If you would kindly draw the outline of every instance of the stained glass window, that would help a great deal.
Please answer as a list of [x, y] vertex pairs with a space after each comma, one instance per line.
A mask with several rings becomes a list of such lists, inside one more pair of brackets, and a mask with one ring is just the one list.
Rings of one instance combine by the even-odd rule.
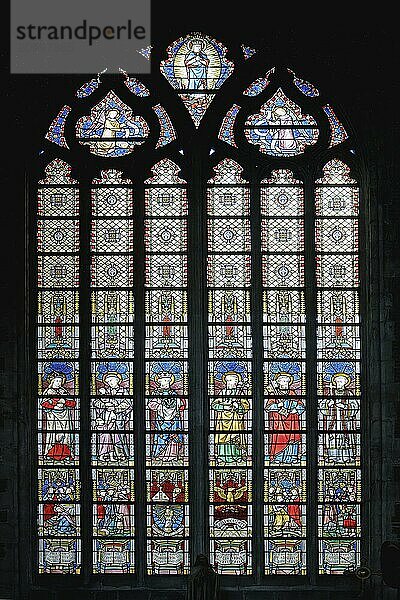
[[[347, 153], [348, 126], [313, 85], [287, 68], [265, 66], [257, 75], [253, 68], [263, 51], [244, 45], [239, 73], [228, 58], [230, 50], [204, 33], [190, 33], [171, 44], [146, 84], [122, 71], [118, 81], [95, 75], [74, 92], [79, 111], [65, 104], [44, 134], [51, 154], [38, 185], [35, 231], [36, 268], [34, 389], [37, 490], [35, 494], [37, 572], [45, 574], [113, 576], [129, 576], [134, 585], [147, 580], [162, 582], [189, 574], [199, 550], [207, 553], [213, 568], [229, 582], [255, 575], [267, 583], [288, 576], [342, 575], [359, 567], [362, 554], [361, 492], [362, 472], [362, 374], [359, 261], [359, 183], [354, 177], [355, 156]], [[140, 50], [144, 60], [153, 59], [150, 47]], [[229, 79], [239, 91], [235, 98], [225, 82]]]

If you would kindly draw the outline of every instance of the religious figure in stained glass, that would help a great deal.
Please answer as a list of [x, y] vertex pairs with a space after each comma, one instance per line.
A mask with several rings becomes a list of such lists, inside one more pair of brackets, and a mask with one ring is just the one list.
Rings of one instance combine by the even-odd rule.
[[[98, 455], [99, 460], [106, 462], [113, 461], [118, 461], [120, 457], [126, 458], [130, 455], [124, 432], [128, 427], [130, 423], [133, 406], [133, 400], [130, 398], [119, 398], [107, 397], [94, 399], [92, 403], [94, 428], [99, 430], [104, 429], [104, 433], [99, 434], [98, 441], [99, 442]], [[118, 431], [118, 433], [109, 433], [113, 431]]]
[[132, 110], [119, 99], [111, 90], [105, 98], [92, 108], [90, 116], [85, 116], [78, 120], [76, 127], [77, 137], [81, 144], [89, 145], [91, 153], [104, 157], [111, 157], [122, 156], [131, 153], [137, 145], [142, 144], [148, 136], [149, 128], [145, 120], [140, 116], [132, 116]]
[[57, 536], [61, 535], [69, 536], [76, 535], [77, 533], [76, 517], [74, 513], [75, 509], [75, 505], [61, 504], [54, 504], [52, 505], [45, 505], [43, 519], [43, 530], [45, 534]]
[[130, 428], [132, 419], [133, 402], [132, 398], [119, 398], [129, 394], [127, 367], [126, 363], [112, 362], [98, 363], [96, 374], [96, 391], [101, 396], [92, 400], [92, 417], [93, 429], [97, 432], [93, 449], [96, 459], [101, 462], [116, 462], [129, 460], [132, 454], [127, 432]]
[[224, 396], [247, 395], [247, 368], [245, 363], [238, 361], [224, 361], [222, 362], [218, 362], [215, 367], [215, 389], [216, 393]]
[[293, 504], [301, 502], [305, 500], [305, 480], [300, 470], [274, 469], [270, 469], [268, 473], [268, 478], [265, 482], [265, 490], [266, 500], [271, 503], [284, 503]]
[[207, 36], [199, 33], [189, 35], [174, 42], [168, 49], [168, 58], [160, 64], [160, 70], [175, 90], [182, 90], [179, 94], [194, 122], [197, 128], [203, 116], [215, 96], [213, 93], [206, 93], [212, 90], [218, 90], [233, 71], [233, 64], [225, 58], [227, 50], [223, 45]]
[[163, 362], [153, 364], [153, 394], [158, 396], [149, 399], [147, 405], [151, 412], [151, 421], [152, 429], [156, 430], [153, 436], [152, 453], [152, 459], [156, 459], [161, 464], [178, 464], [183, 460], [184, 438], [181, 432], [183, 428], [183, 419], [182, 414], [186, 407], [186, 402], [178, 393], [177, 389], [182, 376], [180, 368], [176, 363]]
[[266, 389], [276, 395], [287, 397], [279, 398], [270, 398], [266, 403], [266, 411], [270, 433], [268, 437], [268, 446], [266, 450], [266, 459], [272, 463], [292, 464], [298, 462], [300, 458], [301, 442], [301, 436], [299, 432], [302, 428], [301, 416], [305, 410], [304, 402], [297, 396], [300, 377], [300, 367], [298, 363], [279, 362], [270, 364], [270, 372], [273, 377], [271, 384]]
[[306, 145], [314, 144], [318, 137], [317, 123], [311, 115], [303, 115], [300, 108], [285, 95], [279, 88], [272, 98], [261, 106], [260, 113], [249, 116], [245, 124], [245, 135], [248, 141], [252, 144], [258, 145], [261, 152], [277, 156], [292, 156], [303, 153]]
[[217, 456], [218, 464], [234, 464], [239, 463], [246, 459], [247, 450], [247, 446], [245, 438], [241, 433], [244, 429], [244, 416], [250, 408], [250, 404], [247, 399], [231, 397], [230, 394], [234, 394], [238, 382], [236, 373], [234, 374], [227, 374], [225, 379], [227, 388], [218, 397], [212, 401], [211, 407], [217, 413], [215, 427], [217, 434], [215, 440], [217, 447]]
[[319, 477], [320, 483], [320, 490], [319, 499], [334, 503], [349, 502], [359, 502], [361, 497], [361, 489], [360, 470], [346, 469], [341, 466], [336, 469], [331, 468], [322, 470]]
[[48, 364], [45, 369], [44, 380], [46, 387], [42, 394], [49, 397], [42, 401], [43, 417], [45, 433], [44, 452], [45, 457], [57, 462], [62, 461], [71, 461], [74, 457], [74, 453], [72, 435], [70, 432], [73, 428], [73, 410], [76, 406], [76, 401], [72, 398], [64, 398], [72, 392], [68, 388], [68, 384], [72, 381], [73, 375], [73, 366], [69, 363], [62, 363], [58, 362]]
[[290, 399], [271, 399], [266, 402], [266, 410], [268, 417], [268, 426], [271, 431], [269, 438], [268, 459], [272, 462], [286, 464], [297, 463], [299, 459], [299, 454], [301, 439], [299, 431], [301, 427], [300, 415], [304, 414], [305, 408], [304, 404], [299, 398], [295, 397]]
[[76, 500], [79, 496], [79, 489], [77, 486], [76, 475], [73, 469], [59, 469], [55, 470], [44, 470], [43, 475], [41, 491], [41, 499], [47, 503], [60, 502], [70, 502]]
[[128, 367], [126, 363], [120, 362], [112, 362], [100, 363], [97, 365], [96, 380], [96, 390], [100, 395], [116, 396], [129, 394], [128, 385]]
[[298, 503], [292, 503], [294, 504], [272, 505], [269, 509], [268, 517], [269, 521], [269, 535], [277, 537], [297, 537], [302, 535], [302, 527], [301, 508]]
[[[260, 296], [250, 312], [250, 291], [255, 275], [250, 251], [257, 208], [252, 200], [252, 215], [249, 219], [250, 190], [240, 174], [243, 168], [228, 158], [219, 163], [207, 193], [209, 223], [208, 248], [209, 337], [208, 352], [210, 424], [209, 471], [210, 477], [209, 518], [211, 563], [219, 573], [248, 575], [261, 556], [252, 557], [252, 479], [261, 480], [252, 463], [252, 369], [263, 360], [265, 403], [264, 522], [266, 574], [305, 574], [306, 544], [306, 509], [305, 428], [305, 364], [316, 365], [305, 343], [304, 271], [310, 272], [310, 253], [304, 251], [303, 186], [282, 168], [261, 183], [261, 248], [264, 278], [254, 286], [265, 295], [262, 331], [255, 334], [260, 343], [263, 334], [264, 356], [252, 363], [252, 319], [260, 307]], [[140, 343], [146, 374], [145, 463], [146, 499], [147, 553], [148, 574], [185, 574], [189, 569], [188, 375], [193, 357], [188, 354], [187, 278], [192, 275], [187, 246], [187, 210], [185, 182], [177, 176], [180, 167], [165, 158], [153, 167], [154, 176], [145, 182], [145, 338]], [[133, 418], [133, 245], [132, 182], [109, 170], [93, 182], [91, 250], [93, 254], [92, 291], [91, 404], [93, 503], [93, 566], [96, 573], [133, 573], [134, 500], [133, 478], [133, 441], [135, 429]], [[318, 313], [317, 346], [319, 447], [310, 467], [317, 468], [319, 560], [321, 573], [339, 573], [358, 564], [359, 543], [352, 538], [360, 536], [361, 471], [356, 466], [359, 459], [359, 360], [358, 301], [348, 299], [359, 292], [340, 289], [356, 285], [357, 254], [357, 229], [358, 199], [356, 182], [349, 179], [348, 167], [336, 159], [327, 164], [317, 186], [316, 254], [326, 267], [316, 284], [323, 288]], [[78, 292], [64, 289], [79, 285], [79, 188], [69, 175], [71, 168], [57, 159], [47, 169], [39, 191], [38, 266], [40, 292], [38, 317], [39, 413], [39, 552], [41, 573], [78, 573], [81, 553], [78, 452], [79, 409], [77, 364], [63, 362], [79, 355]], [[198, 127], [217, 91], [233, 72], [233, 64], [226, 59], [226, 48], [208, 36], [195, 32], [173, 43], [160, 67]], [[279, 89], [244, 125], [244, 136], [264, 154], [285, 158], [299, 155], [318, 141], [318, 124]], [[78, 140], [101, 158], [126, 156], [149, 137], [149, 125], [110, 91], [76, 126]], [[158, 149], [176, 140], [177, 134], [166, 110], [159, 104], [151, 107], [159, 123]], [[222, 122], [218, 138], [236, 148], [242, 140], [233, 136], [241, 107], [234, 103]], [[45, 137], [67, 150], [65, 123], [72, 109], [64, 105]], [[331, 128], [330, 148], [349, 137], [329, 104], [322, 106]], [[243, 93], [247, 98], [265, 94], [275, 68], [255, 80]], [[288, 69], [299, 92], [311, 98], [318, 97], [320, 91]], [[126, 73], [125, 87], [137, 97], [149, 97], [149, 89]], [[78, 90], [77, 97], [88, 97], [101, 81], [93, 79]], [[242, 46], [246, 60], [256, 51]], [[61, 540], [41, 539], [44, 535], [65, 537]], [[139, 52], [150, 59], [151, 46]], [[134, 236], [144, 233], [140, 222]], [[257, 432], [255, 452], [261, 451]], [[193, 279], [190, 292], [199, 291]], [[195, 432], [194, 450], [200, 439]]]
[[292, 396], [299, 393], [301, 372], [300, 371], [300, 364], [293, 362], [271, 362], [269, 368], [271, 378], [271, 382], [267, 387], [267, 391], [276, 395], [280, 395], [284, 396], [287, 395]]
[[114, 503], [97, 504], [97, 521], [96, 526], [99, 535], [131, 535], [131, 519], [133, 510], [130, 504], [117, 504], [114, 502], [118, 499], [114, 495], [108, 496], [105, 492], [102, 499], [105, 501], [111, 501]]
[[161, 504], [153, 506], [152, 513], [152, 525], [153, 535], [165, 537], [168, 536], [182, 535], [184, 528], [184, 510], [182, 505]]
[[322, 509], [322, 525], [320, 533], [325, 537], [337, 538], [345, 537], [343, 538], [354, 537], [358, 534], [359, 524], [359, 505], [339, 504], [325, 504]]
[[185, 55], [184, 62], [186, 67], [187, 77], [187, 87], [192, 90], [197, 89], [203, 89], [207, 88], [207, 75], [210, 62], [206, 52], [206, 44], [204, 40], [200, 38], [191, 40], [188, 44], [188, 49]]
[[325, 381], [329, 384], [327, 391], [332, 397], [320, 399], [319, 408], [322, 415], [323, 429], [326, 433], [324, 439], [323, 459], [327, 463], [345, 464], [354, 462], [357, 455], [356, 442], [354, 434], [355, 417], [359, 409], [358, 400], [351, 397], [352, 393], [348, 388], [354, 378], [353, 366], [349, 363], [343, 363], [331, 362], [326, 369]]
[[215, 441], [218, 464], [234, 464], [247, 460], [247, 447], [246, 438], [242, 433], [245, 429], [245, 416], [250, 408], [249, 400], [240, 396], [246, 393], [246, 384], [244, 367], [240, 362], [221, 362], [216, 365], [216, 381], [220, 387], [219, 396], [212, 401], [211, 406], [216, 413], [215, 426], [216, 432]]

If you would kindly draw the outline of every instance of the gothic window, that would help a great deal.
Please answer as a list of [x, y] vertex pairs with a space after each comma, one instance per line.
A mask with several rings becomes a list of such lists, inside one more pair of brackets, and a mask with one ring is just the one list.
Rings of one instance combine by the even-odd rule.
[[[235, 65], [227, 48], [204, 33], [192, 33], [170, 44], [162, 61], [153, 57], [153, 74], [142, 82], [121, 70], [121, 76], [98, 75], [75, 90], [48, 127], [37, 186], [35, 257], [31, 268], [38, 284], [30, 302], [36, 318], [36, 358], [32, 361], [36, 462], [33, 485], [36, 520], [33, 548], [35, 572], [40, 575], [140, 579], [187, 575], [199, 551], [207, 554], [214, 569], [223, 576], [250, 576], [254, 582], [278, 581], [280, 576], [295, 576], [294, 582], [321, 575], [342, 575], [357, 569], [365, 552], [365, 525], [361, 520], [363, 390], [360, 336], [359, 213], [360, 169], [347, 131], [321, 90], [289, 69], [265, 63], [255, 79], [246, 74], [258, 51], [244, 44], [235, 51]], [[152, 47], [143, 50], [143, 60], [151, 59]], [[224, 92], [228, 78], [232, 91]]]

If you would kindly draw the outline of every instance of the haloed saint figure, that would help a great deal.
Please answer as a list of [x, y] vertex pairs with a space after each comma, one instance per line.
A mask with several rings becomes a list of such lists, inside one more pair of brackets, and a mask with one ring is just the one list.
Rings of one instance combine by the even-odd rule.
[[243, 433], [245, 429], [245, 416], [250, 408], [249, 400], [242, 396], [247, 393], [246, 378], [246, 366], [242, 363], [234, 361], [217, 363], [216, 384], [216, 392], [219, 388], [219, 396], [212, 401], [211, 406], [215, 413], [215, 426], [216, 434], [215, 439], [217, 464], [235, 464], [247, 460], [247, 449], [246, 438]]
[[271, 432], [268, 437], [267, 455], [270, 462], [280, 464], [291, 464], [296, 463], [300, 460], [301, 426], [301, 416], [305, 410], [304, 402], [298, 397], [300, 377], [300, 367], [299, 363], [283, 362], [270, 364], [271, 383], [266, 390], [275, 396], [266, 401], [266, 409], [269, 431]]
[[45, 388], [42, 394], [47, 397], [41, 403], [44, 434], [44, 446], [43, 450], [45, 459], [57, 462], [70, 462], [74, 460], [73, 437], [71, 430], [73, 430], [73, 412], [76, 406], [76, 399], [66, 397], [73, 394], [73, 367], [71, 363], [57, 362], [46, 364], [43, 380]]
[[320, 408], [323, 430], [326, 432], [324, 436], [324, 460], [328, 463], [337, 463], [341, 464], [352, 463], [357, 459], [356, 439], [354, 433], [356, 417], [359, 409], [359, 404], [357, 399], [353, 397], [354, 378], [354, 368], [351, 363], [343, 362], [333, 362], [327, 364], [324, 377], [324, 392], [327, 397], [321, 400]]
[[92, 399], [92, 417], [97, 434], [97, 458], [101, 463], [116, 462], [129, 459], [130, 453], [126, 432], [130, 427], [133, 408], [133, 399], [124, 397], [130, 392], [127, 386], [128, 376], [126, 363], [109, 362], [99, 364], [97, 368], [97, 391], [100, 397]]
[[152, 437], [151, 455], [162, 464], [182, 464], [184, 443], [182, 432], [183, 428], [183, 414], [186, 407], [185, 399], [180, 395], [181, 389], [182, 372], [180, 364], [172, 361], [164, 361], [153, 364], [151, 376], [152, 397], [148, 400], [147, 406], [150, 411], [151, 428], [155, 431]]
[[209, 63], [209, 59], [205, 51], [206, 44], [204, 40], [198, 39], [193, 39], [188, 44], [189, 49], [185, 56], [184, 63], [186, 67], [188, 85], [188, 89], [193, 90], [207, 89], [207, 76]]

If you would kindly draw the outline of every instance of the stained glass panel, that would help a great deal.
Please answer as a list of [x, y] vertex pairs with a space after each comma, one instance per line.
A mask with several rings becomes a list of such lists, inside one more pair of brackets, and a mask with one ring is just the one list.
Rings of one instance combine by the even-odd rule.
[[175, 41], [167, 50], [168, 58], [161, 62], [160, 69], [172, 87], [178, 91], [180, 97], [187, 109], [196, 127], [198, 127], [205, 113], [215, 96], [212, 90], [218, 90], [232, 73], [234, 64], [226, 59], [227, 49], [219, 42], [201, 33], [194, 33]]
[[249, 192], [246, 181], [241, 177], [242, 168], [233, 160], [225, 159], [214, 168], [216, 176], [208, 182], [208, 269], [209, 319], [210, 323], [208, 339], [210, 423], [209, 450], [210, 480], [211, 493], [209, 511], [210, 543], [210, 562], [220, 574], [246, 574], [251, 572], [252, 554], [252, 525], [251, 484], [252, 470], [242, 468], [252, 466], [252, 438], [251, 363], [242, 359], [252, 359], [252, 337], [251, 328], [237, 323], [250, 320], [250, 302], [249, 291], [237, 288], [250, 288], [250, 243]]
[[270, 83], [270, 77], [275, 71], [275, 66], [266, 73], [264, 77], [261, 77], [257, 79], [244, 90], [243, 95], [250, 96], [256, 96], [263, 92]]
[[130, 92], [136, 96], [141, 97], [148, 97], [150, 94], [150, 92], [146, 86], [141, 82], [137, 79], [133, 77], [129, 77], [128, 73], [121, 68], [119, 70], [125, 77], [124, 85], [127, 87]]
[[136, 403], [133, 394], [134, 327], [133, 264], [133, 201], [132, 182], [122, 177], [122, 173], [114, 170], [106, 170], [93, 180], [91, 202], [92, 212], [90, 249], [92, 258], [91, 279], [92, 288], [91, 295], [91, 342], [92, 372], [90, 408], [91, 436], [91, 461], [95, 486], [92, 509], [93, 543], [93, 569], [95, 573], [133, 573], [135, 569], [134, 560], [134, 473], [133, 469], [135, 452], [134, 435]]
[[80, 539], [62, 538], [55, 539], [51, 538], [39, 538], [39, 572], [42, 573], [63, 575], [70, 574], [79, 574], [81, 566], [81, 544]]
[[306, 428], [305, 369], [306, 347], [305, 328], [304, 277], [303, 273], [304, 257], [304, 223], [303, 216], [304, 194], [301, 182], [295, 180], [291, 171], [281, 169], [273, 171], [270, 178], [261, 182], [261, 247], [263, 255], [263, 283], [264, 287], [263, 300], [264, 393], [265, 463], [264, 482], [265, 495], [264, 503], [265, 574], [304, 574], [306, 566], [306, 507], [305, 503], [306, 471], [298, 468], [306, 465]]
[[296, 87], [305, 95], [309, 97], [315, 97], [319, 96], [319, 92], [317, 88], [312, 84], [296, 76], [295, 72], [289, 68], [288, 70], [293, 76], [293, 81]]
[[241, 107], [235, 103], [231, 108], [226, 114], [222, 122], [218, 135], [219, 139], [235, 147], [237, 147], [234, 137], [234, 129], [236, 118]]
[[306, 146], [315, 144], [318, 138], [317, 123], [312, 116], [302, 114], [301, 109], [283, 93], [280, 87], [272, 98], [262, 105], [258, 114], [251, 115], [247, 118], [244, 128], [244, 133], [249, 143], [259, 146], [260, 152], [275, 156], [291, 156], [303, 153]]
[[145, 250], [146, 254], [145, 295], [146, 330], [145, 335], [146, 428], [147, 534], [147, 570], [149, 574], [183, 574], [188, 572], [189, 564], [188, 544], [189, 532], [188, 478], [189, 450], [188, 421], [188, 362], [187, 295], [185, 288], [187, 284], [187, 205], [185, 181], [178, 176], [179, 167], [170, 160], [162, 160], [153, 167], [153, 176], [145, 182]]
[[92, 94], [98, 88], [101, 83], [100, 79], [98, 76], [97, 78], [93, 78], [89, 81], [84, 83], [76, 92], [76, 96], [79, 98], [85, 98]]
[[319, 562], [320, 574], [341, 574], [347, 570], [353, 570], [359, 565], [360, 557], [359, 541], [360, 535], [360, 502], [361, 480], [359, 468], [361, 459], [360, 413], [362, 397], [360, 387], [360, 351], [358, 271], [358, 188], [355, 181], [350, 178], [349, 169], [343, 162], [335, 159], [325, 165], [323, 178], [317, 181], [316, 196], [316, 227], [317, 273], [317, 313], [319, 324], [317, 331], [317, 357], [320, 361], [317, 365], [318, 419], [318, 439], [319, 495], [318, 514]]
[[133, 115], [131, 109], [118, 98], [114, 92], [110, 91], [105, 98], [92, 108], [90, 115], [81, 117], [76, 124], [76, 135], [81, 144], [89, 146], [90, 152], [102, 157], [114, 157], [123, 156], [132, 152], [136, 145], [142, 145], [149, 134], [149, 128], [143, 117]]
[[328, 118], [330, 126], [331, 132], [331, 136], [330, 147], [335, 146], [345, 141], [349, 137], [343, 125], [338, 119], [331, 106], [328, 104], [323, 107], [323, 109]]
[[80, 415], [78, 369], [79, 347], [79, 309], [78, 276], [79, 258], [78, 221], [70, 218], [79, 214], [79, 195], [76, 183], [70, 176], [71, 166], [57, 158], [45, 168], [45, 178], [39, 182], [38, 193], [37, 247], [38, 259], [37, 352], [38, 393], [37, 432], [39, 503], [37, 507], [39, 546], [39, 573], [76, 574], [80, 572], [81, 552], [80, 539], [80, 492], [79, 471], [74, 467], [79, 467], [79, 443]]
[[157, 116], [160, 126], [160, 133], [159, 138], [156, 145], [156, 148], [162, 147], [170, 143], [176, 139], [176, 132], [173, 126], [170, 118], [168, 114], [164, 108], [160, 104], [156, 104], [158, 105], [153, 106], [153, 110]]
[[242, 51], [244, 56], [244, 59], [247, 60], [249, 59], [257, 52], [254, 48], [241, 44]]
[[53, 120], [45, 137], [48, 140], [64, 148], [69, 148], [65, 138], [65, 124], [68, 116], [71, 111], [71, 107], [65, 105], [59, 112], [56, 118]]

